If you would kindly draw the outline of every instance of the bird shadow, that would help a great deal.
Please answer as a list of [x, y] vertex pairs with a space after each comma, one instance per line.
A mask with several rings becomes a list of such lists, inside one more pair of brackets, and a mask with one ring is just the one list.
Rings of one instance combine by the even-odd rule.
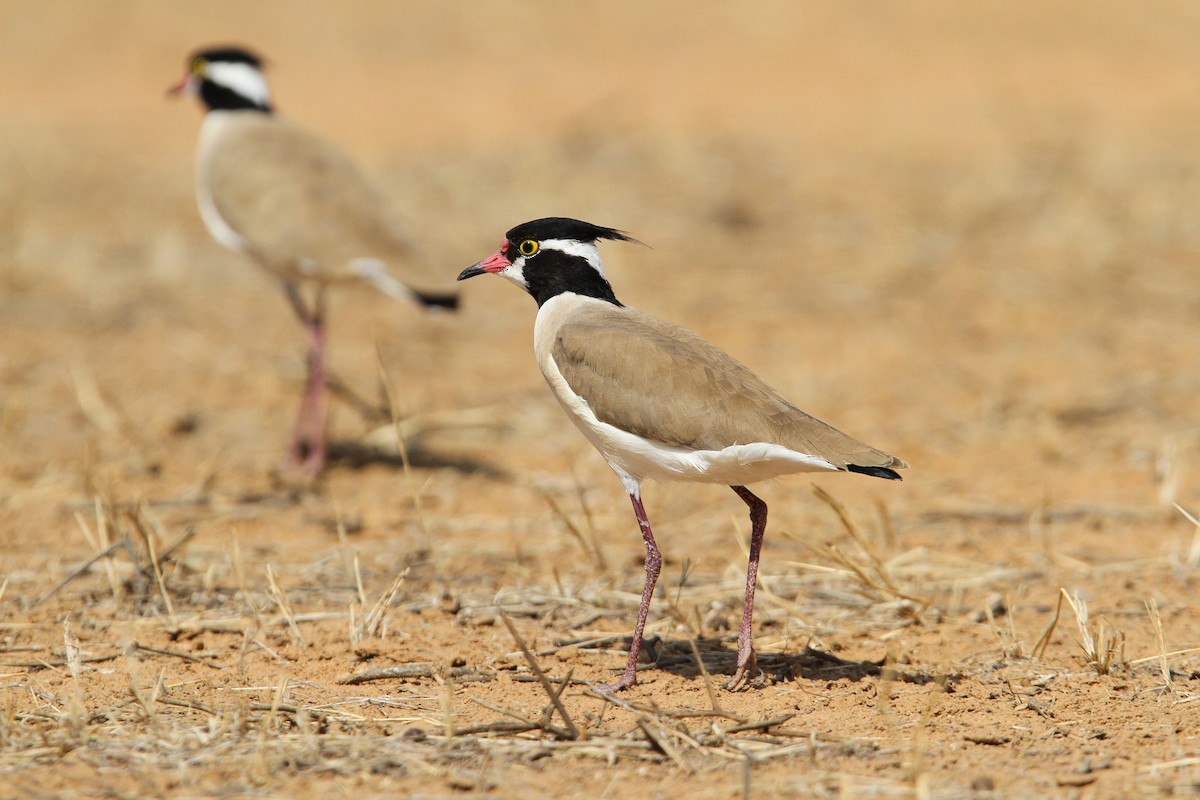
[[497, 478], [509, 477], [507, 472], [490, 463], [467, 456], [445, 454], [425, 447], [416, 442], [408, 443], [405, 454], [383, 450], [358, 441], [331, 441], [326, 448], [326, 466], [359, 470], [375, 465], [403, 469], [406, 461], [409, 467], [423, 469], [451, 469], [464, 474], [479, 475]]
[[[847, 680], [857, 682], [869, 678], [878, 678], [915, 685], [940, 684], [945, 691], [952, 691], [961, 675], [936, 674], [917, 669], [910, 670], [886, 660], [848, 660], [811, 647], [806, 647], [798, 653], [767, 653], [756, 656], [760, 675], [752, 682], [769, 685], [796, 680], [827, 681]], [[696, 679], [707, 673], [717, 682], [735, 671], [737, 657], [736, 647], [727, 647], [723, 639], [696, 639], [695, 643], [703, 662], [703, 671], [697, 663], [691, 640], [664, 640], [656, 638], [643, 641], [643, 651], [650, 661], [640, 668], [656, 668], [685, 678]]]

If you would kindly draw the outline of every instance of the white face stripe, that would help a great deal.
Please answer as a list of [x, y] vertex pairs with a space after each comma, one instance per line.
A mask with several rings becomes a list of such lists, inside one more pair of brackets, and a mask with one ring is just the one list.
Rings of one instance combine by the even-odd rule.
[[526, 258], [523, 256], [518, 256], [511, 264], [498, 272], [499, 275], [509, 280], [522, 289], [528, 290], [528, 285], [523, 276], [523, 269]]
[[217, 62], [208, 62], [204, 75], [208, 79], [217, 84], [227, 88], [261, 106], [267, 106], [270, 102], [268, 85], [262, 72], [250, 64], [237, 62]]
[[594, 270], [607, 280], [602, 265], [598, 249], [594, 242], [583, 242], [576, 240], [552, 239], [546, 239], [539, 242], [540, 248], [556, 250], [572, 256], [584, 258]]

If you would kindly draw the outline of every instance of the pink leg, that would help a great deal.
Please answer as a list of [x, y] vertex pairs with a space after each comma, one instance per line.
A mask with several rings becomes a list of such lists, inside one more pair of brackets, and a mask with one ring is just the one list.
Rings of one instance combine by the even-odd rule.
[[328, 407], [326, 352], [326, 334], [324, 324], [324, 289], [318, 289], [314, 310], [309, 312], [295, 284], [287, 283], [285, 287], [289, 300], [309, 335], [309, 349], [307, 357], [307, 379], [287, 455], [287, 466], [307, 476], [315, 476], [322, 470], [325, 457], [325, 434]]
[[743, 617], [738, 639], [738, 654], [736, 670], [732, 678], [726, 685], [726, 689], [735, 689], [757, 673], [757, 663], [752, 641], [752, 626], [753, 608], [759, 562], [767, 518], [767, 507], [765, 503], [743, 486], [732, 486], [733, 491], [749, 506], [752, 529], [747, 572]]
[[616, 683], [601, 685], [600, 690], [614, 692], [636, 685], [636, 666], [642, 643], [642, 637], [654, 589], [661, 570], [662, 558], [653, 536], [650, 524], [638, 492], [631, 491], [629, 495], [643, 536], [646, 551], [645, 568], [646, 576], [639, 610], [631, 645], [629, 657], [623, 674]]

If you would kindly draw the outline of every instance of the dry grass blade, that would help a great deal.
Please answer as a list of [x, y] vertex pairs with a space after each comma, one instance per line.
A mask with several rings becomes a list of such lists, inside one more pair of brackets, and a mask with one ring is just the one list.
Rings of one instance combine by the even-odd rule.
[[1200, 647], [1191, 647], [1182, 649], [1176, 650], [1136, 659], [1132, 659], [1125, 663], [1130, 666], [1134, 666], [1159, 660], [1164, 656], [1168, 658], [1185, 655], [1200, 653]]
[[1159, 490], [1159, 501], [1162, 506], [1178, 506], [1177, 499], [1181, 483], [1187, 470], [1189, 452], [1200, 446], [1200, 428], [1192, 428], [1186, 430], [1174, 432], [1164, 437], [1158, 453], [1156, 468]]
[[1147, 611], [1150, 617], [1152, 627], [1158, 649], [1159, 666], [1165, 687], [1169, 688], [1172, 683], [1172, 675], [1167, 656], [1167, 650], [1163, 625], [1157, 602], [1153, 597], [1146, 602]]
[[542, 723], [536, 722], [517, 712], [499, 706], [499, 705], [485, 701], [481, 699], [472, 697], [471, 701], [483, 707], [497, 712], [513, 719], [523, 726], [528, 726], [527, 729], [539, 729], [543, 727]]
[[288, 628], [297, 644], [303, 644], [304, 640], [296, 621], [289, 602], [284, 591], [277, 582], [273, 568], [267, 564], [266, 574], [271, 595], [287, 623]]
[[726, 714], [719, 701], [719, 695], [704, 662], [695, 639], [694, 638], [689, 640], [689, 642], [692, 652], [704, 683], [711, 707], [714, 713], [722, 715]]
[[872, 566], [868, 568], [849, 555], [844, 553], [834, 545], [826, 545], [822, 547], [809, 546], [817, 553], [856, 577], [860, 583], [880, 596], [911, 601], [922, 609], [932, 604], [931, 600], [900, 590], [886, 573], [886, 568], [881, 564], [876, 569], [874, 565], [880, 562], [871, 556]]
[[[97, 529], [94, 535], [79, 509], [73, 515], [81, 531], [93, 550], [99, 551], [106, 548], [110, 545], [107, 521], [99, 497], [94, 497], [92, 503], [97, 523]], [[106, 559], [104, 563], [106, 573], [113, 598], [118, 601], [124, 596], [124, 589], [122, 583], [117, 576], [113, 563]], [[135, 567], [137, 566], [135, 554], [129, 546], [129, 553]]]
[[821, 553], [827, 558], [852, 573], [867, 587], [879, 593], [893, 598], [904, 599], [917, 604], [923, 609], [931, 605], [931, 600], [903, 591], [891, 574], [887, 565], [858, 529], [845, 507], [822, 487], [813, 485], [814, 495], [831, 508], [838, 517], [844, 529], [867, 559], [869, 565], [865, 566], [843, 553], [834, 544], [826, 545]]
[[339, 546], [343, 559], [343, 565], [348, 579], [352, 581], [355, 588], [358, 603], [361, 608], [365, 608], [367, 604], [367, 599], [360, 572], [357, 550], [352, 551], [349, 545], [347, 528], [340, 507], [335, 504], [336, 529], [338, 537]]
[[1187, 511], [1176, 502], [1173, 507], [1188, 520], [1195, 528], [1194, 534], [1185, 559], [1186, 566], [1190, 568], [1195, 568], [1200, 566], [1200, 519]]
[[150, 516], [148, 511], [140, 501], [135, 506], [129, 517], [142, 540], [148, 553], [151, 571], [168, 616], [174, 621], [174, 610], [170, 595], [167, 589], [159, 555], [157, 551], [157, 542], [161, 541], [162, 535], [162, 528], [156, 519]]
[[375, 340], [375, 348], [376, 368], [386, 397], [395, 443], [402, 462], [402, 466], [406, 484], [410, 490], [417, 518], [422, 531], [428, 537], [429, 531], [422, 501], [422, 486], [418, 486], [411, 465], [403, 423], [403, 419], [399, 409], [398, 399], [389, 373], [386, 368], [378, 340]]
[[439, 697], [442, 713], [442, 724], [444, 740], [448, 744], [456, 737], [456, 728], [454, 722], [454, 694], [452, 682], [447, 678], [441, 665], [435, 665], [433, 672], [433, 677], [438, 684], [440, 689]]
[[[596, 539], [595, 534], [590, 525], [590, 516], [585, 515], [589, 523], [589, 532], [585, 533], [562, 507], [552, 494], [543, 491], [542, 496], [549, 506], [551, 510], [564, 526], [570, 535], [577, 540], [583, 549], [593, 561], [598, 569], [603, 574], [608, 574], [608, 566]], [[583, 494], [582, 489], [578, 489], [581, 505], [583, 502]]]
[[[535, 657], [506, 614], [500, 614], [501, 619], [517, 644], [531, 669], [538, 678], [543, 688], [550, 699], [553, 706], [567, 727], [563, 737], [572, 740], [579, 739], [579, 731], [560, 699], [562, 687], [556, 691], [551, 682], [539, 665]], [[564, 682], [563, 687], [568, 684]]]
[[1011, 611], [1006, 615], [1010, 626], [1007, 636], [997, 623], [992, 603], [988, 602], [984, 604], [985, 616], [994, 634], [1001, 644], [1004, 658], [1020, 658], [1024, 656], [1023, 649], [1013, 628], [1013, 615]]
[[1124, 634], [1102, 618], [1095, 625], [1095, 634], [1089, 626], [1088, 612], [1086, 603], [1078, 597], [1073, 597], [1067, 593], [1065, 589], [1060, 589], [1062, 596], [1075, 615], [1080, 637], [1079, 643], [1087, 659], [1087, 663], [1095, 669], [1099, 675], [1110, 674], [1113, 669], [1125, 665], [1124, 652]]
[[812, 488], [814, 495], [832, 509], [838, 517], [844, 529], [864, 550], [868, 550], [867, 545], [845, 507], [826, 490], [819, 485], [813, 484]]
[[1063, 604], [1066, 594], [1060, 590], [1057, 606], [1053, 617], [1044, 630], [1032, 650], [1032, 658], [1044, 658], [1052, 636], [1060, 619]]
[[[403, 584], [409, 572], [407, 568], [392, 581], [388, 588], [382, 594], [353, 632], [352, 643], [358, 643], [365, 639], [386, 636], [386, 618], [387, 612]], [[354, 560], [356, 578], [359, 574], [357, 554]]]
[[122, 417], [103, 396], [93, 373], [77, 363], [70, 366], [70, 375], [77, 405], [86, 418], [100, 431], [106, 434], [116, 433], [122, 426]]
[[63, 620], [64, 659], [71, 678], [71, 693], [68, 712], [65, 716], [66, 727], [76, 742], [81, 739], [86, 719], [84, 696], [81, 680], [81, 650], [78, 638], [72, 634], [69, 617]]
[[236, 530], [231, 530], [230, 535], [230, 560], [241, 599], [247, 612], [254, 618], [256, 626], [261, 629], [264, 625], [257, 605], [253, 599], [247, 583], [243, 558], [240, 545], [240, 541]]

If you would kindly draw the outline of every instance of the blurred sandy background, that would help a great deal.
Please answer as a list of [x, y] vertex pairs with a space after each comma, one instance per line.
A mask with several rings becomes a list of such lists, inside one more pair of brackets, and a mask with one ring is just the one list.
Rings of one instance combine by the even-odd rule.
[[[606, 267], [623, 301], [691, 327], [733, 353], [809, 411], [913, 464], [900, 487], [853, 479], [820, 481], [864, 519], [886, 505], [897, 553], [932, 553], [996, 567], [990, 578], [956, 585], [913, 572], [911, 590], [976, 608], [1004, 594], [1027, 648], [1050, 619], [1060, 586], [1081, 590], [1125, 629], [1131, 657], [1154, 652], [1144, 602], [1159, 602], [1172, 649], [1197, 641], [1193, 530], [1170, 506], [1200, 507], [1200, 47], [1200, 7], [1188, 2], [788, 2], [190, 3], [43, 0], [0, 4], [0, 578], [10, 646], [62, 648], [61, 617], [83, 610], [112, 622], [132, 613], [91, 573], [36, 609], [30, 604], [92, 554], [72, 515], [96, 502], [157, 504], [168, 531], [193, 530], [191, 568], [227, 584], [231, 528], [312, 608], [344, 608], [345, 588], [324, 580], [338, 519], [351, 519], [369, 582], [384, 583], [409, 563], [409, 598], [563, 583], [636, 589], [640, 576], [637, 534], [617, 482], [552, 402], [530, 355], [533, 303], [499, 281], [467, 283], [460, 316], [431, 320], [363, 291], [334, 298], [331, 367], [360, 396], [378, 399], [379, 361], [399, 388], [401, 412], [422, 415], [485, 407], [513, 413], [506, 426], [442, 430], [422, 442], [414, 475], [388, 463], [336, 463], [318, 493], [274, 505], [271, 472], [282, 452], [302, 371], [300, 334], [274, 284], [209, 239], [195, 210], [190, 169], [201, 110], [164, 94], [196, 46], [236, 41], [264, 54], [278, 110], [344, 146], [375, 180], [425, 246], [445, 260], [447, 278], [493, 250], [506, 228], [533, 217], [564, 214], [625, 229], [652, 247], [605, 245]], [[997, 646], [983, 623], [938, 622], [880, 639], [885, 606], [831, 610], [814, 599], [799, 627], [864, 659], [888, 652], [967, 678], [946, 724], [968, 726], [982, 704], [995, 728], [1052, 726], [988, 695], [980, 654]], [[649, 487], [646, 502], [673, 571], [686, 555], [702, 577], [742, 568], [730, 534], [743, 510], [723, 487]], [[1160, 706], [1118, 705], [1105, 752], [1119, 766], [1101, 779], [1097, 793], [1122, 797], [1139, 781], [1136, 764], [1195, 754], [1196, 726], [1166, 698]], [[1042, 793], [1074, 791], [1055, 778], [1079, 752], [1021, 760], [1032, 744], [961, 754], [958, 727], [929, 740], [932, 785], [958, 797], [984, 772], [1005, 792], [1023, 771]], [[764, 489], [772, 510], [765, 569], [786, 578], [811, 554], [798, 542], [836, 540], [840, 527], [800, 479]], [[909, 728], [866, 714], [855, 698], [825, 704], [802, 724], [910, 747]], [[548, 493], [567, 505], [582, 496], [614, 569], [600, 576], [544, 499]], [[331, 632], [316, 649], [290, 651], [290, 676], [319, 683], [347, 668], [344, 644]], [[396, 662], [460, 653], [459, 619], [425, 620], [424, 641], [388, 644]], [[1105, 683], [1068, 683], [1076, 719], [1095, 718], [1110, 700]], [[902, 765], [851, 755], [827, 769], [904, 781]], [[334, 440], [354, 443], [376, 424], [343, 403], [334, 408]], [[694, 676], [660, 673], [645, 697], [703, 697]], [[512, 648], [505, 632], [486, 633], [466, 656], [471, 664]], [[762, 713], [802, 707], [770, 690], [735, 702]], [[1050, 669], [1079, 670], [1072, 637], [1059, 632]], [[1151, 743], [1118, 732], [1170, 720], [1174, 731]], [[589, 679], [602, 680], [619, 657], [580, 657]], [[741, 775], [717, 771], [712, 792], [740, 791]], [[681, 774], [664, 772], [639, 789], [669, 791]], [[306, 772], [283, 770], [284, 791], [299, 793]], [[767, 788], [804, 794], [780, 770]], [[601, 624], [624, 633], [627, 606]], [[576, 786], [587, 774], [553, 761]], [[17, 764], [22, 740], [0, 738]]]

